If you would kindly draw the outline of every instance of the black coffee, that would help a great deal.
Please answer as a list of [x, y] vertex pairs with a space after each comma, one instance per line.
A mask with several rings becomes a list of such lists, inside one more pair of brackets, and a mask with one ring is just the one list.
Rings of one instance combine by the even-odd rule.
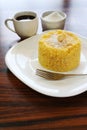
[[35, 17], [36, 16], [29, 15], [21, 15], [23, 16], [19, 16], [15, 19], [19, 21], [29, 20], [33, 20]]

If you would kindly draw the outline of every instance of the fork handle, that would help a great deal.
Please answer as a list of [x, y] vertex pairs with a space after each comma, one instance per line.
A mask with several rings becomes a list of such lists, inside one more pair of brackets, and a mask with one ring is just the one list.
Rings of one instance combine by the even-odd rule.
[[86, 76], [87, 74], [66, 74], [64, 75], [71, 76]]

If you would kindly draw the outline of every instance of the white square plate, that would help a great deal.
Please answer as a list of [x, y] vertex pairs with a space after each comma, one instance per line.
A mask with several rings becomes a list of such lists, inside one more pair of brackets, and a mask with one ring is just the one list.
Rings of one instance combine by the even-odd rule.
[[[40, 38], [41, 34], [40, 34], [27, 39], [15, 45], [8, 51], [6, 55], [5, 60], [7, 66], [14, 75], [20, 80], [28, 86], [36, 91], [49, 96], [58, 97], [67, 97], [76, 95], [86, 91], [87, 89], [87, 76], [68, 77], [68, 78], [60, 80], [54, 81], [47, 80], [43, 78], [38, 76], [35, 74], [35, 70], [38, 68], [40, 68], [44, 69], [43, 66], [42, 68], [38, 62], [38, 39]], [[72, 71], [68, 72], [69, 73], [87, 73], [87, 39], [81, 36], [78, 36], [81, 38], [82, 42], [81, 59], [81, 60], [80, 64], [78, 68]]]

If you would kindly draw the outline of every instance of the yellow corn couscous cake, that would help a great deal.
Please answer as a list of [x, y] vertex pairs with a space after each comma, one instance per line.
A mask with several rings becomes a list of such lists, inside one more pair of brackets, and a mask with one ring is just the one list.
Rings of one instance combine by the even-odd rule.
[[74, 34], [70, 32], [63, 30], [53, 30], [48, 32], [47, 32], [42, 35], [39, 41], [39, 46], [38, 55], [39, 63], [44, 67], [47, 69], [55, 71], [64, 72], [72, 70], [77, 67], [78, 67], [78, 66], [80, 62], [81, 43], [80, 39]]

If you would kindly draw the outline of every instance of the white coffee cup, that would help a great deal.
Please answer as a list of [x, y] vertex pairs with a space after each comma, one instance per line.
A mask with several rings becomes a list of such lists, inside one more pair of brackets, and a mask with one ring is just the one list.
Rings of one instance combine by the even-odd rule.
[[[38, 18], [36, 13], [32, 11], [23, 11], [25, 12], [20, 12], [16, 13], [12, 19], [6, 19], [5, 22], [6, 27], [13, 32], [17, 33], [18, 35], [19, 36], [23, 39], [30, 37], [36, 34], [38, 29]], [[15, 29], [12, 29], [9, 23], [9, 22], [13, 22], [14, 28]]]
[[44, 12], [43, 12], [41, 17], [42, 29], [43, 31], [47, 30], [58, 29], [64, 29], [65, 22], [66, 18], [66, 14], [64, 12], [60, 11], [46, 11]]

